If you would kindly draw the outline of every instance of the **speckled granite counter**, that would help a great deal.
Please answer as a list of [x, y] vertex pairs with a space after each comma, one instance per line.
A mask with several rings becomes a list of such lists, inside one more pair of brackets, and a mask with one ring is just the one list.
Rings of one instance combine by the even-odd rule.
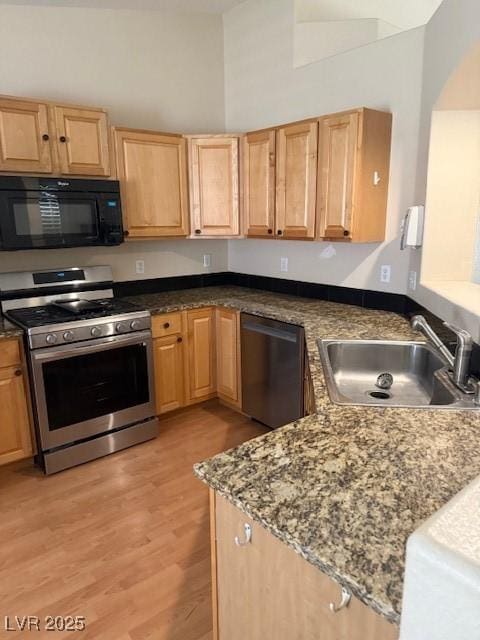
[[0, 339], [18, 337], [23, 336], [23, 330], [9, 322], [7, 319], [0, 314]]
[[130, 298], [156, 312], [218, 304], [302, 325], [305, 329], [311, 372], [315, 388], [316, 413], [197, 465], [194, 470], [199, 477], [310, 562], [342, 584], [350, 588], [357, 597], [390, 620], [398, 623], [401, 607], [405, 545], [408, 537], [424, 519], [431, 515], [480, 472], [480, 415], [467, 412], [336, 406], [329, 400], [316, 344], [317, 338], [364, 338], [409, 339], [415, 337], [404, 318], [395, 314], [314, 300], [309, 300], [233, 287], [206, 288]]

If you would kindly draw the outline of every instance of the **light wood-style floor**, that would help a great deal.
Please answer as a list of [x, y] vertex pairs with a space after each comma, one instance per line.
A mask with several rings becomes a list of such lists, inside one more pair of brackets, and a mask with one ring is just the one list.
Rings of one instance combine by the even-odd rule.
[[[28, 637], [57, 639], [74, 637], [85, 640], [211, 640], [211, 624], [208, 489], [192, 475], [192, 464], [265, 432], [261, 426], [213, 401], [162, 419], [160, 438], [47, 478], [28, 461], [0, 468], [0, 638]], [[46, 616], [84, 615], [88, 621], [84, 632], [5, 632], [3, 618], [29, 615]]]

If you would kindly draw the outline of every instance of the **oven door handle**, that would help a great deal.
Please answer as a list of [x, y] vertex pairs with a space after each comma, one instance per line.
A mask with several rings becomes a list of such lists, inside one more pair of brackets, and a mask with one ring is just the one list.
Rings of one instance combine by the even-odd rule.
[[57, 347], [49, 348], [30, 352], [34, 361], [41, 362], [66, 358], [74, 356], [97, 352], [134, 344], [151, 342], [152, 338], [150, 331], [143, 331], [125, 336], [111, 336], [107, 338], [100, 338], [96, 340], [87, 342], [88, 344], [79, 343], [76, 345], [61, 345]]

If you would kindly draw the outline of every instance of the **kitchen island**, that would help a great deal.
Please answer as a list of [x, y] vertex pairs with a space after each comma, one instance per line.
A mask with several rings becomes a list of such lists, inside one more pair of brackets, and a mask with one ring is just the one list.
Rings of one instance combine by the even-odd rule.
[[391, 622], [398, 624], [400, 618], [406, 541], [411, 533], [480, 472], [480, 416], [475, 412], [425, 409], [421, 410], [333, 405], [328, 396], [316, 342], [318, 338], [373, 339], [418, 339], [403, 316], [392, 313], [235, 287], [211, 287], [134, 297], [130, 300], [159, 313], [210, 305], [223, 306], [304, 326], [309, 363], [314, 389], [316, 409], [312, 415], [196, 465], [195, 473], [215, 491], [321, 571], [349, 590], [362, 602]]

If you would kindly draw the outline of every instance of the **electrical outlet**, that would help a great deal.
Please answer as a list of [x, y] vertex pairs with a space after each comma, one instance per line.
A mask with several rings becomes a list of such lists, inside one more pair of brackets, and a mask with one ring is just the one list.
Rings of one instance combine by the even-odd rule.
[[145, 272], [145, 264], [144, 260], [136, 260], [135, 265], [136, 274], [144, 274]]
[[280, 264], [280, 271], [283, 272], [288, 272], [288, 257], [281, 257]]
[[211, 265], [211, 254], [204, 254], [203, 257], [203, 264], [204, 268], [209, 268]]
[[380, 268], [380, 282], [385, 283], [389, 283], [391, 279], [391, 265], [382, 265]]
[[417, 282], [417, 272], [415, 271], [410, 271], [409, 274], [408, 285], [410, 290], [414, 291], [416, 290]]

